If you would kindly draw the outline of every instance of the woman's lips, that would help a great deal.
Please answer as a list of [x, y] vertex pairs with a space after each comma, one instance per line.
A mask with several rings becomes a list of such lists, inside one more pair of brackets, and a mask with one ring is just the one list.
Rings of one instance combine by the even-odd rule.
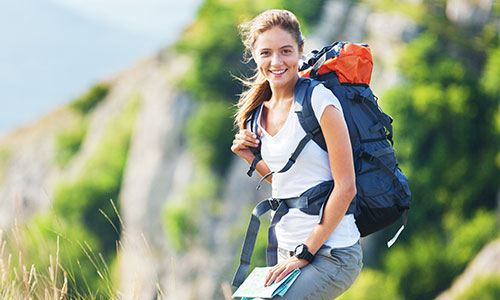
[[276, 76], [280, 76], [284, 74], [287, 70], [288, 69], [285, 69], [281, 70], [270, 70], [271, 73]]

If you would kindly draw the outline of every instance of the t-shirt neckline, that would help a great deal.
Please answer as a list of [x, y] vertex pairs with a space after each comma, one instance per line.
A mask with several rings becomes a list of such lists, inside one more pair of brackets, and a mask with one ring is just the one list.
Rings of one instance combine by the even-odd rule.
[[290, 122], [291, 116], [294, 110], [294, 106], [295, 102], [293, 100], [289, 110], [286, 121], [285, 122], [275, 135], [272, 135], [267, 132], [261, 124], [262, 110], [263, 112], [264, 107], [264, 103], [261, 104], [261, 108], [258, 115], [257, 122], [258, 127], [259, 127], [266, 136], [272, 139], [273, 139], [279, 136], [284, 130]]

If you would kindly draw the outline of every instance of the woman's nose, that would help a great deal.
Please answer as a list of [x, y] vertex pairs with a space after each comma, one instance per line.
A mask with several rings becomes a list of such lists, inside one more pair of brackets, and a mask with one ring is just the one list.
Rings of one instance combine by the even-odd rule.
[[282, 63], [282, 59], [280, 54], [279, 53], [275, 53], [274, 55], [273, 53], [271, 64], [274, 65], [281, 65]]

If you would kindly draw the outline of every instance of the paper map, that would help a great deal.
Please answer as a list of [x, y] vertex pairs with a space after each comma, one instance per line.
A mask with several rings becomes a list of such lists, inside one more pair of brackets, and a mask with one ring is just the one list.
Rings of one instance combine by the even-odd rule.
[[259, 267], [254, 269], [242, 284], [236, 291], [232, 296], [234, 298], [243, 297], [242, 300], [248, 300], [256, 297], [265, 298], [271, 298], [276, 295], [283, 296], [292, 284], [300, 274], [300, 269], [296, 269], [288, 274], [284, 279], [267, 287], [264, 287], [265, 279], [268, 272], [271, 267]]

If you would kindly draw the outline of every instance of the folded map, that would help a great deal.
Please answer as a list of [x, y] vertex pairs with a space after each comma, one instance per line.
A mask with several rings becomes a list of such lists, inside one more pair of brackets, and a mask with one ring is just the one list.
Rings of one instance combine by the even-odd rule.
[[292, 284], [300, 274], [300, 269], [296, 269], [288, 274], [285, 278], [266, 287], [264, 285], [266, 276], [268, 272], [271, 267], [259, 267], [254, 269], [232, 296], [234, 298], [242, 297], [242, 300], [256, 298], [254, 297], [265, 298], [271, 298], [276, 295], [283, 296]]

